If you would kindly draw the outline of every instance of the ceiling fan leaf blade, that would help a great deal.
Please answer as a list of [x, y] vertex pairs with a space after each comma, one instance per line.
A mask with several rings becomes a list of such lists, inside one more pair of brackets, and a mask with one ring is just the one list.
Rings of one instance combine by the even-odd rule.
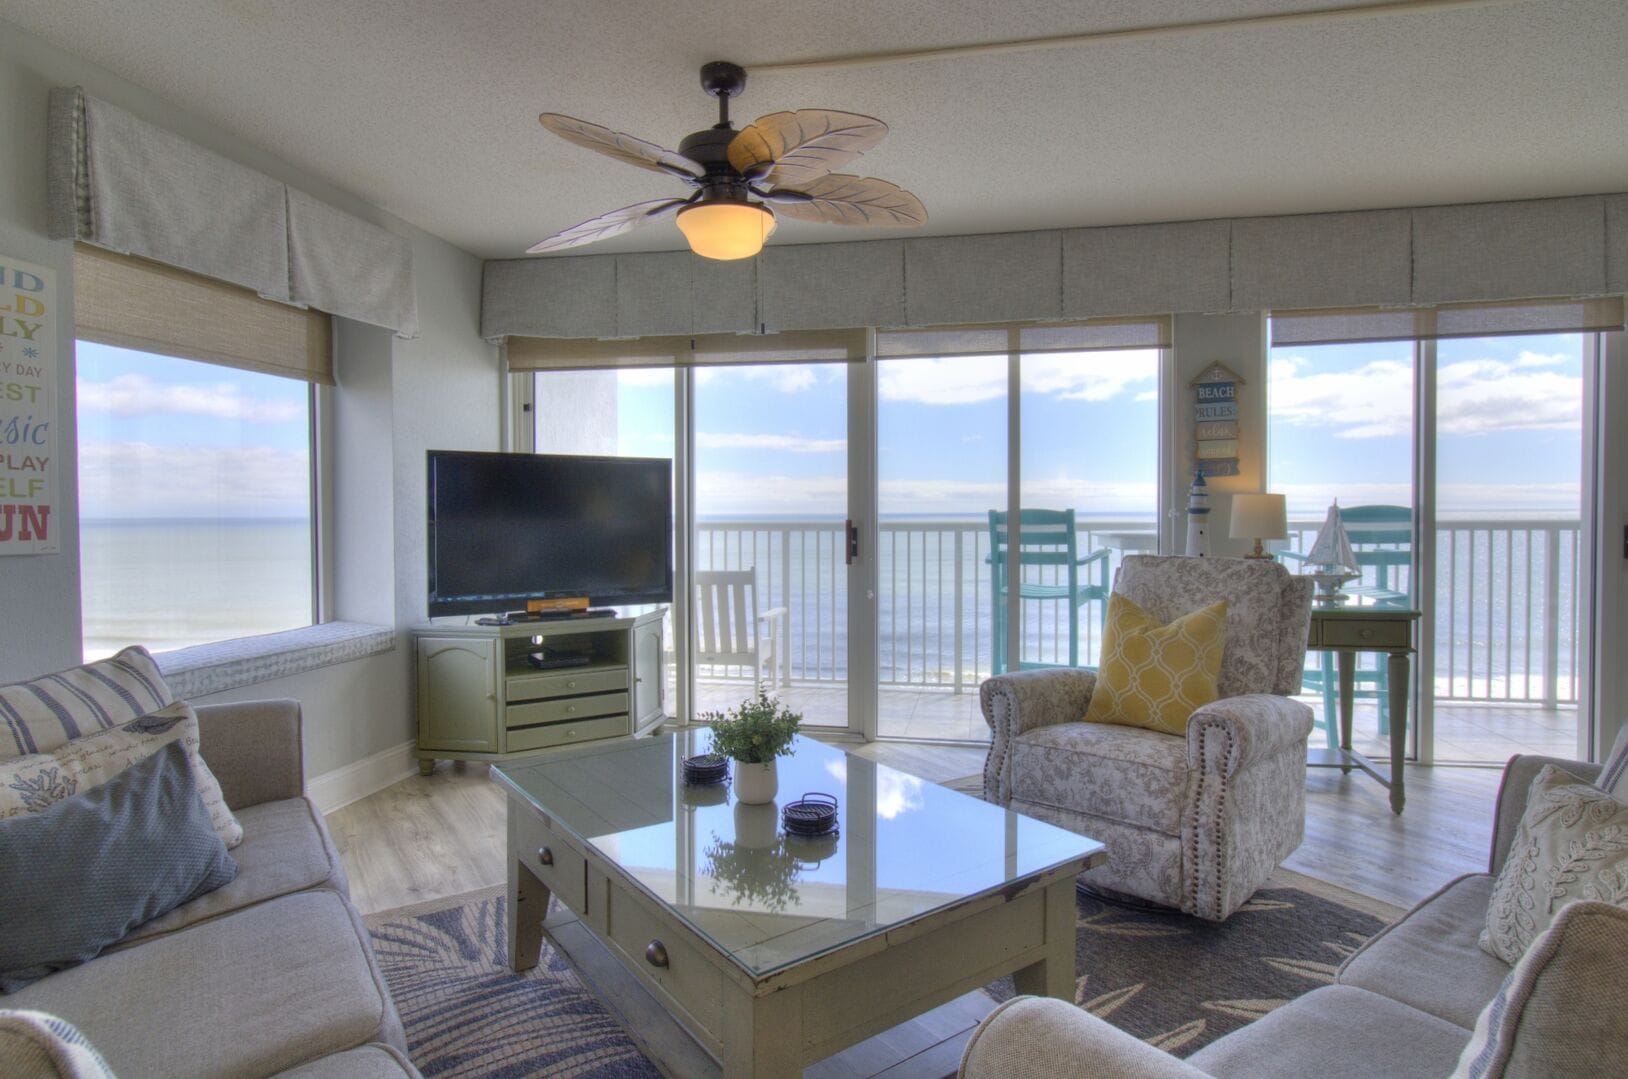
[[774, 200], [775, 215], [799, 220], [838, 224], [891, 227], [916, 227], [926, 223], [928, 216], [925, 207], [915, 195], [890, 182], [871, 177], [841, 174], [831, 174], [781, 193], [787, 195], [804, 195], [808, 198], [791, 201]]
[[699, 178], [705, 174], [702, 166], [684, 156], [653, 143], [582, 120], [560, 114], [544, 113], [539, 116], [540, 123], [549, 131], [570, 142], [632, 165], [668, 175], [677, 175], [687, 178]]
[[527, 249], [527, 254], [538, 254], [580, 246], [617, 236], [629, 231], [686, 204], [684, 199], [657, 199], [628, 206], [599, 216], [552, 235]]
[[767, 186], [801, 186], [851, 162], [880, 142], [889, 129], [882, 121], [858, 114], [825, 109], [806, 109], [768, 114], [756, 120], [733, 139], [727, 149], [731, 165], [744, 175]]

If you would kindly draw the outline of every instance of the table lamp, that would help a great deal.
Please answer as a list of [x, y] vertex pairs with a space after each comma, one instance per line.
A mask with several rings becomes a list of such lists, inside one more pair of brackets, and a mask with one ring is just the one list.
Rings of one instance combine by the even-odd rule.
[[1234, 495], [1231, 509], [1230, 538], [1254, 538], [1254, 549], [1246, 558], [1265, 559], [1272, 556], [1263, 549], [1263, 540], [1287, 538], [1285, 495], [1265, 493], [1246, 493]]

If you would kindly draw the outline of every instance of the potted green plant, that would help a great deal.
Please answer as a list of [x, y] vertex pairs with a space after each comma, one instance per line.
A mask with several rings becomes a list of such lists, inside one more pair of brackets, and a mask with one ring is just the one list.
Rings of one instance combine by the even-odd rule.
[[738, 802], [757, 804], [772, 802], [778, 789], [775, 761], [778, 756], [791, 754], [794, 737], [803, 718], [760, 689], [755, 698], [748, 698], [727, 713], [717, 712], [703, 714], [702, 720], [711, 724], [711, 750], [735, 760], [734, 789]]

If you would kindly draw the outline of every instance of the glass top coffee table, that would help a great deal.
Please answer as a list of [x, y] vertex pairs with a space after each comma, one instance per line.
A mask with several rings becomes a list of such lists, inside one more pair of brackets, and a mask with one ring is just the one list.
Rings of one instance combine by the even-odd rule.
[[[549, 894], [558, 898], [732, 1076], [800, 1075], [803, 1067], [1004, 975], [1014, 973], [1019, 991], [1073, 998], [1076, 875], [1106, 858], [1101, 843], [800, 736], [792, 756], [779, 758], [780, 796], [771, 806], [739, 805], [727, 787], [686, 787], [680, 761], [709, 748], [705, 729], [568, 750], [536, 761], [496, 766], [491, 774], [508, 789], [508, 958], [517, 972], [537, 964]], [[837, 800], [839, 835], [818, 840], [785, 835], [779, 807], [813, 791]]]

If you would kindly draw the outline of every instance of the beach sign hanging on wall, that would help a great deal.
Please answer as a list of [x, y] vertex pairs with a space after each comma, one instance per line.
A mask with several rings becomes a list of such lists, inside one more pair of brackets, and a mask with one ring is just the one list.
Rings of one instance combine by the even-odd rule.
[[56, 279], [52, 269], [0, 256], [0, 555], [46, 554], [59, 552], [59, 523], [55, 515], [57, 488], [54, 422], [57, 406], [55, 384], [58, 358]]
[[1195, 394], [1195, 470], [1201, 476], [1230, 476], [1239, 474], [1238, 457], [1238, 411], [1237, 388], [1245, 382], [1239, 375], [1222, 363], [1215, 362], [1189, 383]]

